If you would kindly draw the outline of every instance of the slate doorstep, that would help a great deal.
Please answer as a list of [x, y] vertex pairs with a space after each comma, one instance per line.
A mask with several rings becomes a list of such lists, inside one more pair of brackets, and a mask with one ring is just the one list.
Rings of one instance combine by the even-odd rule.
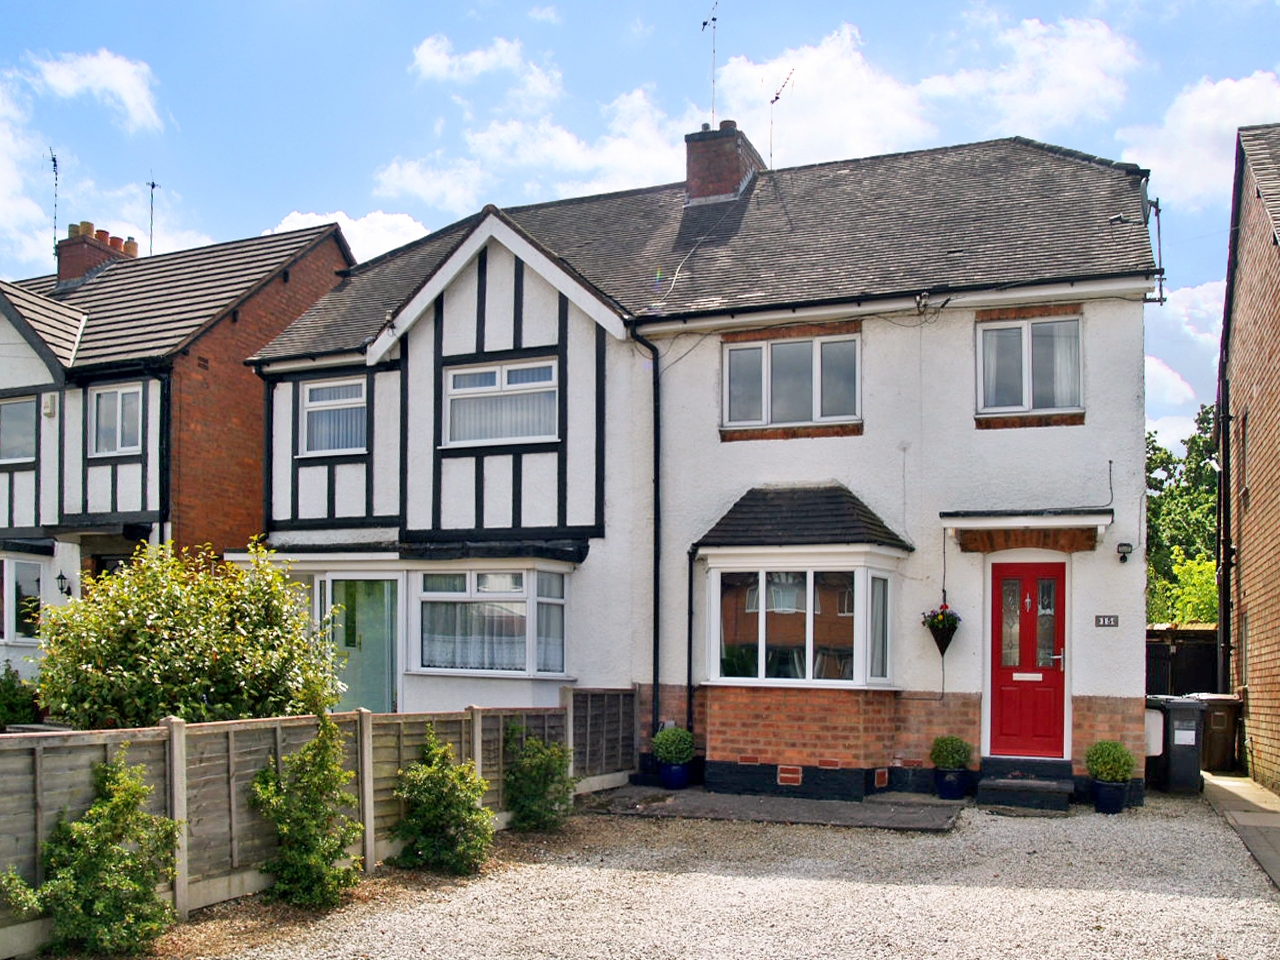
[[674, 792], [630, 786], [601, 795], [589, 807], [595, 811], [623, 815], [660, 818], [664, 817], [828, 825], [928, 832], [944, 832], [952, 830], [964, 802], [941, 802], [931, 796], [926, 802], [912, 794], [878, 794], [864, 802], [714, 793], [696, 787]]
[[1074, 781], [1070, 779], [1047, 779], [983, 777], [978, 784], [975, 801], [978, 806], [993, 806], [1064, 812], [1068, 810], [1071, 796], [1074, 791]]

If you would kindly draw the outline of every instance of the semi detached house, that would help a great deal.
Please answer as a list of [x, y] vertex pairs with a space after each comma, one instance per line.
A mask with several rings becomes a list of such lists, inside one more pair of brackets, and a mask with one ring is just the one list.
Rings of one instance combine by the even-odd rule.
[[[710, 788], [858, 798], [923, 763], [934, 735], [956, 733], [979, 745], [983, 758], [1041, 758], [1076, 767], [1095, 738], [1119, 738], [1143, 753], [1144, 635], [1144, 476], [1143, 303], [1157, 274], [1147, 229], [1146, 170], [1019, 138], [771, 171], [732, 121], [688, 135], [685, 183], [478, 213], [358, 267], [250, 361], [266, 381], [269, 542], [312, 584], [317, 610], [343, 605], [335, 637], [347, 662], [348, 705], [415, 711], [482, 705], [557, 705], [562, 687], [639, 688], [639, 742], [668, 720], [694, 727]], [[945, 600], [963, 619], [944, 656], [920, 616]]]

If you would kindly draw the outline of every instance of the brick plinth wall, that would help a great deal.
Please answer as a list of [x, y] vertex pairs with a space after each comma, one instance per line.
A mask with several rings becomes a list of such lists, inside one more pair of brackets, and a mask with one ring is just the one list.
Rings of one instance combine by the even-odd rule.
[[[687, 726], [686, 689], [684, 685], [662, 684], [660, 688], [660, 722], [672, 722], [681, 727]], [[636, 686], [636, 714], [638, 726], [638, 750], [646, 754], [650, 748], [652, 716], [652, 684]], [[694, 719], [695, 749], [700, 754], [704, 754], [706, 749], [706, 688], [700, 687], [694, 690]]]
[[1099, 740], [1117, 740], [1129, 748], [1137, 760], [1134, 777], [1143, 778], [1145, 765], [1145, 698], [1094, 697], [1076, 696], [1072, 700], [1073, 720], [1073, 774], [1087, 775], [1084, 758], [1089, 747]]
[[173, 540], [181, 546], [210, 542], [217, 553], [244, 548], [249, 538], [263, 532], [264, 383], [243, 363], [338, 282], [335, 272], [349, 265], [335, 239], [329, 236], [291, 263], [286, 273], [274, 275], [231, 314], [219, 320], [174, 361], [172, 383], [170, 519], [173, 525]]

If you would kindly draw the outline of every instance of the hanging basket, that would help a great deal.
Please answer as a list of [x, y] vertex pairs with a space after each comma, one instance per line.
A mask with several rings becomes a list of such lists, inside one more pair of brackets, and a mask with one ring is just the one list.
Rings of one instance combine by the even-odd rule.
[[958, 624], [934, 626], [929, 624], [928, 628], [939, 650], [940, 655], [944, 656], [958, 628]]

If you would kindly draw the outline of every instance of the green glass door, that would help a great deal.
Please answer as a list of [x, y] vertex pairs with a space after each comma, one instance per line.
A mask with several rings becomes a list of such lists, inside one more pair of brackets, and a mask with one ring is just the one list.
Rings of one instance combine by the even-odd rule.
[[393, 712], [395, 708], [393, 679], [397, 630], [397, 581], [380, 579], [348, 579], [334, 577], [329, 580], [329, 602], [336, 607], [332, 633], [337, 650], [340, 678], [347, 687], [336, 709], [351, 710], [362, 707], [377, 713]]

